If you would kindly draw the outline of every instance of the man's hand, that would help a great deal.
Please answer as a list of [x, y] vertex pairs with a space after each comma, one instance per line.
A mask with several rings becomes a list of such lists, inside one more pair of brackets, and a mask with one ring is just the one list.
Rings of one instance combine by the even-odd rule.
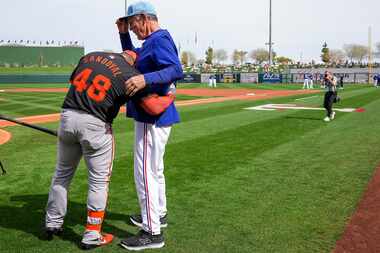
[[146, 86], [144, 75], [139, 75], [132, 77], [125, 82], [125, 86], [127, 91], [126, 93], [128, 96], [132, 96], [136, 94], [136, 92], [137, 92], [142, 89]]
[[126, 21], [119, 18], [115, 23], [117, 26], [120, 34], [121, 33], [127, 33], [128, 31], [128, 23]]

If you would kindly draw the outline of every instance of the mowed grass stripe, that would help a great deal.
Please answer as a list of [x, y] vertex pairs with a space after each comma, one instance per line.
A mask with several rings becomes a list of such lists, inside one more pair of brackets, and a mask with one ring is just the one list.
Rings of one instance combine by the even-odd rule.
[[[354, 98], [360, 95], [366, 96], [366, 94], [376, 94], [373, 88], [372, 87], [370, 88], [355, 89], [347, 90], [338, 90], [338, 95], [342, 98], [341, 102], [333, 105], [337, 108], [350, 107], [350, 108], [355, 107], [355, 106], [349, 102], [345, 101], [350, 98]], [[316, 97], [301, 101], [297, 101], [297, 104], [301, 104], [318, 106], [322, 106], [323, 105], [324, 95], [324, 91], [323, 93], [319, 95]]]
[[[31, 102], [24, 100], [25, 101], [21, 101], [11, 100], [13, 101], [8, 101], [8, 104], [4, 106], [1, 107], [2, 110], [11, 112], [14, 111], [20, 113], [22, 113], [22, 109], [21, 111], [20, 108], [33, 108], [34, 110], [47, 109], [51, 111], [60, 111], [61, 109], [61, 107], [57, 105], [49, 104], [51, 103], [47, 104], [43, 103], [43, 104], [36, 102]], [[14, 110], [13, 108], [18, 108]]]
[[0, 93], [0, 98], [4, 98], [4, 100], [0, 102], [0, 107], [1, 113], [14, 117], [20, 117], [45, 114], [56, 113], [60, 111], [61, 109], [62, 102], [64, 98], [64, 94], [56, 93]]

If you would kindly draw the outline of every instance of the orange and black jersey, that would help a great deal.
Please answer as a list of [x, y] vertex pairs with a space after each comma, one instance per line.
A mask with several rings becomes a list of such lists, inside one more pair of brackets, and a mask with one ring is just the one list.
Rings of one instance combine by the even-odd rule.
[[129, 99], [139, 99], [148, 93], [149, 88], [146, 87], [131, 98], [126, 95], [125, 81], [131, 77], [139, 74], [139, 72], [127, 62], [121, 54], [100, 52], [93, 52], [82, 57], [72, 74], [70, 80], [71, 85], [63, 104], [62, 108], [69, 108], [84, 111], [95, 116], [105, 122], [111, 123], [118, 113], [121, 106]]

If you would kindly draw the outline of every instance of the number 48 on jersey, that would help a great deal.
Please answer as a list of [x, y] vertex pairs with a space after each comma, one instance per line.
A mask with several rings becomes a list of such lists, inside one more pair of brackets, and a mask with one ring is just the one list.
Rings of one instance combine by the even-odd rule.
[[101, 102], [104, 100], [108, 90], [111, 88], [112, 84], [110, 80], [110, 79], [103, 75], [99, 74], [93, 77], [92, 80], [89, 80], [90, 75], [94, 71], [90, 68], [86, 68], [75, 76], [71, 82], [72, 85], [76, 87], [76, 91], [81, 93], [82, 92], [86, 91], [89, 98], [90, 98], [96, 102]]

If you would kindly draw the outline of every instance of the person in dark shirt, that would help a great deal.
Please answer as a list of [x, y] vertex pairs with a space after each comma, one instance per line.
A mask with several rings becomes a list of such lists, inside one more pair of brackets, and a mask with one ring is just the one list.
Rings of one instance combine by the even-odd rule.
[[161, 97], [149, 95], [150, 91], [150, 85], [145, 85], [140, 91], [128, 90], [126, 82], [130, 77], [140, 74], [133, 66], [135, 55], [131, 52], [116, 53], [94, 52], [83, 56], [73, 72], [70, 79], [71, 85], [63, 103], [58, 138], [58, 155], [55, 173], [52, 179], [46, 211], [45, 224], [45, 231], [48, 239], [52, 239], [54, 235], [58, 235], [62, 232], [62, 228], [67, 209], [67, 201], [68, 189], [82, 155], [88, 168], [88, 174], [87, 225], [81, 243], [83, 250], [108, 244], [112, 242], [113, 238], [112, 234], [103, 234], [101, 230], [106, 208], [108, 189], [112, 169], [114, 153], [114, 139], [112, 131], [112, 122], [119, 112], [120, 106], [129, 100], [133, 100], [147, 110], [148, 114], [159, 115], [173, 102], [174, 97], [170, 95]]
[[335, 118], [335, 113], [332, 108], [333, 107], [333, 103], [337, 101], [337, 88], [336, 90], [337, 83], [337, 79], [331, 72], [327, 71], [325, 73], [324, 79], [324, 83], [326, 88], [326, 92], [324, 98], [324, 107], [326, 110], [326, 116], [324, 119], [325, 122], [329, 122]]
[[343, 89], [344, 89], [344, 74], [342, 74], [340, 76], [339, 85], [340, 87], [338, 88]]

